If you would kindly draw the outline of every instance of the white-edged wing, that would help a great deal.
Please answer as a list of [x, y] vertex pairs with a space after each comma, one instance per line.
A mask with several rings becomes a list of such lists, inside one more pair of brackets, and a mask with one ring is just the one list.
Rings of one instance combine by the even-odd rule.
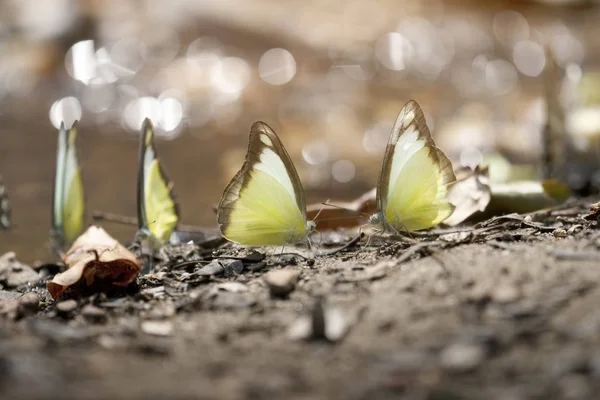
[[397, 232], [425, 229], [438, 224], [451, 214], [453, 207], [448, 200], [448, 186], [456, 181], [451, 162], [443, 152], [437, 148], [427, 127], [423, 112], [416, 101], [411, 100], [401, 110], [394, 125], [385, 153], [377, 189], [378, 216], [373, 219], [383, 222]]
[[61, 247], [74, 241], [83, 228], [83, 217], [84, 207], [83, 188], [80, 168], [78, 162], [75, 145], [77, 132], [76, 121], [70, 129], [66, 130], [62, 122], [58, 133], [57, 152], [52, 209], [52, 235], [56, 245]]
[[280, 140], [273, 130], [265, 122], [255, 122], [251, 128], [248, 150], [245, 161], [241, 169], [226, 187], [218, 207], [217, 218], [220, 229], [224, 237], [231, 241], [247, 245], [277, 245], [297, 242], [305, 239], [310, 228], [306, 221], [306, 208], [304, 194], [297, 172]]

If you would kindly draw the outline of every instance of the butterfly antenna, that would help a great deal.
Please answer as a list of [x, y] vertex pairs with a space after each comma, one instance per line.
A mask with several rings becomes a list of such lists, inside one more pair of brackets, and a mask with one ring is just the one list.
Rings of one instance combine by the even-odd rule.
[[137, 218], [130, 217], [108, 212], [99, 211], [95, 211], [91, 214], [93, 219], [99, 221], [105, 221], [117, 223], [125, 225], [137, 225], [138, 223]]
[[365, 216], [369, 217], [371, 215], [370, 214], [344, 207], [326, 202], [322, 202], [321, 204], [325, 206], [329, 206], [330, 207], [339, 209], [351, 212]]
[[321, 205], [322, 205], [321, 207], [313, 219], [313, 221], [316, 221], [318, 217], [321, 213], [323, 210], [325, 206], [330, 200], [329, 199], [325, 202], [322, 202]]

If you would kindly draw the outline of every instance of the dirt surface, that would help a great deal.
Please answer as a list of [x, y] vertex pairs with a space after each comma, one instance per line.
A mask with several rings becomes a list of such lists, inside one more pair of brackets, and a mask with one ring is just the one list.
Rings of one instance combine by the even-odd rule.
[[[281, 398], [316, 399], [515, 399], [594, 398], [600, 387], [600, 286], [597, 215], [589, 211], [591, 200], [524, 217], [516, 215], [493, 219], [461, 231], [437, 230], [396, 241], [373, 239], [313, 261], [272, 250], [263, 254], [225, 244], [215, 250], [187, 244], [168, 248], [161, 253], [167, 260], [125, 292], [84, 296], [74, 293], [53, 303], [43, 285], [55, 272], [51, 264], [36, 269], [37, 284], [23, 284], [25, 267], [7, 255], [0, 264], [0, 296], [0, 399], [85, 399], [132, 398], [267, 399]], [[326, 243], [344, 243], [350, 237], [339, 233], [324, 235]], [[215, 256], [239, 257], [235, 261]]]

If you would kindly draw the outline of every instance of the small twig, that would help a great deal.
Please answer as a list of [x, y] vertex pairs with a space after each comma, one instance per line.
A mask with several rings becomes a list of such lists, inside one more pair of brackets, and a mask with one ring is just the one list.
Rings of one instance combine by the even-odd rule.
[[[95, 210], [92, 214], [92, 219], [100, 221], [105, 221], [117, 223], [125, 225], [132, 225], [137, 226], [138, 222], [137, 218], [118, 214], [114, 213]], [[177, 225], [175, 231], [190, 233], [211, 233], [216, 230], [213, 230], [191, 225]]]
[[189, 261], [185, 261], [175, 265], [170, 268], [173, 269], [177, 269], [185, 266], [204, 263], [211, 262], [207, 260], [191, 260]]
[[317, 253], [316, 254], [317, 257], [334, 255], [351, 247], [355, 245], [363, 239], [365, 235], [362, 231], [361, 233], [342, 246], [338, 248], [325, 251]]
[[427, 249], [429, 247], [439, 246], [445, 244], [442, 242], [435, 241], [431, 242], [421, 242], [414, 245], [405, 250], [402, 254], [397, 260], [398, 264], [399, 264], [408, 259], [413, 255], [423, 249]]
[[99, 221], [104, 221], [113, 222], [126, 225], [132, 225], [137, 226], [138, 224], [137, 218], [126, 216], [121, 215], [113, 213], [95, 210], [92, 214], [92, 219]]
[[487, 245], [505, 250], [519, 250], [524, 251], [529, 249], [530, 247], [525, 245], [521, 245], [513, 243], [508, 243], [497, 240], [491, 240], [486, 242]]

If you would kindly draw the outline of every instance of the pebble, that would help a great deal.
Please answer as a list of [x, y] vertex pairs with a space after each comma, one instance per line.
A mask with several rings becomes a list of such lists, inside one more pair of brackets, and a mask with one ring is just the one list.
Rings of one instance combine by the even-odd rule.
[[226, 277], [232, 277], [239, 274], [243, 272], [244, 268], [244, 263], [240, 260], [235, 260], [225, 266], [224, 268], [223, 275]]
[[473, 370], [483, 362], [485, 357], [485, 352], [482, 346], [473, 344], [456, 343], [448, 346], [441, 351], [440, 356], [440, 365], [446, 370], [454, 372], [467, 372]]
[[160, 321], [146, 320], [141, 323], [141, 330], [145, 333], [150, 335], [159, 336], [172, 336], [174, 328], [172, 322], [168, 321]]
[[504, 283], [497, 286], [492, 292], [491, 297], [493, 301], [500, 303], [508, 303], [513, 302], [519, 299], [521, 295], [519, 288], [514, 285], [506, 283]]
[[107, 318], [106, 312], [102, 309], [91, 304], [87, 304], [82, 308], [81, 313], [84, 318], [91, 322], [98, 323], [106, 322]]
[[72, 300], [68, 300], [62, 301], [56, 304], [56, 309], [61, 313], [66, 314], [70, 313], [76, 309], [77, 307], [77, 303], [76, 301], [71, 299]]
[[553, 232], [554, 237], [559, 238], [563, 238], [567, 236], [567, 231], [564, 229], [558, 228], [560, 229], [555, 229]]
[[19, 316], [23, 317], [37, 313], [39, 306], [39, 299], [38, 294], [31, 292], [25, 294], [18, 299], [18, 312]]
[[276, 297], [285, 297], [294, 290], [300, 274], [299, 271], [289, 268], [282, 269], [269, 271], [265, 276], [264, 279], [269, 288], [271, 296]]
[[7, 287], [12, 288], [18, 287], [27, 284], [32, 284], [38, 282], [41, 278], [35, 270], [31, 267], [18, 261], [14, 252], [8, 252], [0, 257], [0, 281], [5, 281]]

